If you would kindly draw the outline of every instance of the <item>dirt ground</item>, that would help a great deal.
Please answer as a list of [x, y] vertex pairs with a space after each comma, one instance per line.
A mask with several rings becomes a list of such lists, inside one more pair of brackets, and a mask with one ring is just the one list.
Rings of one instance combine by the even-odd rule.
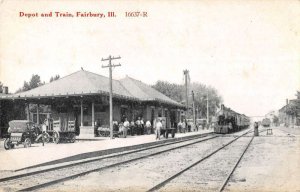
[[298, 130], [287, 128], [272, 128], [273, 135], [268, 135], [264, 132], [254, 139], [252, 144], [243, 158], [226, 188], [225, 191], [268, 191], [272, 192], [279, 191], [293, 191], [300, 192], [300, 129]]

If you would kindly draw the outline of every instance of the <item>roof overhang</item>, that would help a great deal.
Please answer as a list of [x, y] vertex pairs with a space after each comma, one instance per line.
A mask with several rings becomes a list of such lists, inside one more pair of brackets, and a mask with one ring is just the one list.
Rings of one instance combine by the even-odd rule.
[[[109, 92], [99, 91], [96, 93], [91, 93], [93, 92], [87, 93], [83, 93], [85, 92], [79, 93], [67, 94], [63, 94], [53, 95], [55, 94], [49, 95], [23, 95], [17, 94], [6, 96], [4, 96], [0, 97], [0, 99], [7, 100], [22, 100], [35, 99], [54, 98], [64, 98], [75, 97], [94, 96], [100, 95], [105, 96], [109, 96]], [[121, 99], [125, 99], [130, 100], [137, 101], [140, 100], [134, 97], [130, 97], [118, 94], [113, 94], [113, 98], [114, 97]]]

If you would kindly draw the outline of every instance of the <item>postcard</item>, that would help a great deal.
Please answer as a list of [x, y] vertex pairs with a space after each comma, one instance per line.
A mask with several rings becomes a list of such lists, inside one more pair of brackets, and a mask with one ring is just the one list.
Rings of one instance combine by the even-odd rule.
[[124, 1], [92, 0], [53, 0], [29, 1], [1, 0], [0, 5], [0, 191], [296, 191], [300, 191], [300, 0], [255, 0], [251, 1], [233, 0], [222, 1], [218, 0], [173, 0], [151, 1], [133, 0]]

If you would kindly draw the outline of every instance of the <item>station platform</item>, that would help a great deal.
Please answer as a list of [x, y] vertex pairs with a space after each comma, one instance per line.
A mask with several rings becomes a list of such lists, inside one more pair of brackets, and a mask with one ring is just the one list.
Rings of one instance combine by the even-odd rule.
[[51, 143], [46, 143], [43, 147], [41, 143], [35, 144], [28, 148], [24, 148], [23, 145], [16, 146], [14, 149], [9, 150], [5, 150], [3, 144], [3, 140], [1, 140], [0, 145], [0, 171], [6, 171], [22, 169], [28, 167], [33, 167], [39, 165], [48, 165], [61, 163], [99, 156], [104, 155], [130, 150], [162, 143], [168, 142], [174, 140], [179, 140], [185, 137], [194, 137], [198, 135], [207, 134], [214, 131], [210, 129], [208, 130], [200, 130], [197, 132], [180, 133], [176, 133], [175, 137], [174, 139], [170, 138], [166, 139], [161, 136], [161, 140], [156, 140], [155, 135], [151, 135], [129, 136], [126, 138], [118, 138], [112, 139], [104, 137], [99, 137], [92, 140], [88, 139], [80, 139], [73, 143], [61, 143], [57, 144]]

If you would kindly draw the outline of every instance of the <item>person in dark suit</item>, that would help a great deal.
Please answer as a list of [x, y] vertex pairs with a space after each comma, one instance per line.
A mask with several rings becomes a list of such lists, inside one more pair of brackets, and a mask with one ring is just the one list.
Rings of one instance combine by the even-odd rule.
[[141, 120], [139, 116], [136, 122], [135, 121], [137, 131], [137, 135], [141, 135], [141, 128], [142, 130]]

